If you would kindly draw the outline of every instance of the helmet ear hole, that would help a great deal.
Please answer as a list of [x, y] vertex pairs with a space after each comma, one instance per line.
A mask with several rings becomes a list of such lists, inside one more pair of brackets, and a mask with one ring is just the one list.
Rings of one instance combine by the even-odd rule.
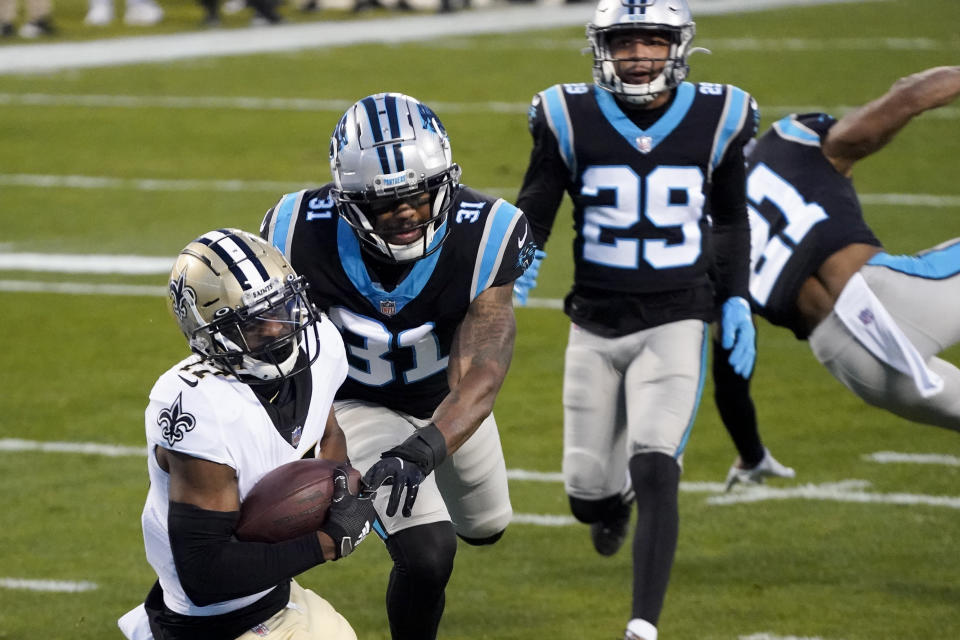
[[[334, 187], [331, 192], [341, 217], [350, 225], [364, 250], [378, 260], [394, 263], [405, 263], [421, 259], [439, 249], [447, 235], [446, 220], [460, 175], [459, 167], [453, 163], [450, 142], [442, 123], [431, 109], [412, 97], [396, 93], [378, 93], [362, 99], [347, 109], [332, 134], [330, 164]], [[377, 212], [385, 213], [403, 202], [409, 203], [425, 192], [431, 194], [431, 214], [428, 219], [407, 230], [421, 229], [417, 239], [408, 244], [394, 245], [375, 231]]]

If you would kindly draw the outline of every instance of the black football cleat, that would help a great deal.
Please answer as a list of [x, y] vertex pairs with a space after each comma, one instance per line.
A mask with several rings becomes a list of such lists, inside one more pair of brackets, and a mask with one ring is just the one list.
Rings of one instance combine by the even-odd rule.
[[605, 519], [590, 525], [590, 533], [593, 546], [601, 556], [612, 556], [620, 549], [626, 539], [628, 533], [632, 511], [632, 491], [630, 496], [624, 496], [625, 501], [620, 503]]

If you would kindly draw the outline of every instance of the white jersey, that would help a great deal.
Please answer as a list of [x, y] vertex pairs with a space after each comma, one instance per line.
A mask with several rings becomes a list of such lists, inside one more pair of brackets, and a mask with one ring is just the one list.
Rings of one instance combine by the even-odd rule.
[[249, 386], [192, 356], [175, 365], [160, 377], [151, 391], [145, 418], [150, 488], [142, 515], [142, 524], [147, 559], [158, 575], [167, 608], [177, 613], [194, 616], [216, 615], [235, 610], [255, 602], [270, 590], [207, 606], [197, 606], [185, 595], [175, 568], [168, 535], [169, 475], [158, 466], [154, 452], [159, 447], [228, 466], [237, 471], [240, 502], [263, 475], [281, 465], [301, 458], [317, 445], [323, 434], [334, 395], [346, 376], [347, 365], [343, 343], [339, 333], [326, 317], [318, 325], [321, 346], [319, 357], [311, 367], [312, 391], [310, 403], [302, 429], [294, 432], [291, 445], [277, 430], [268, 414]]

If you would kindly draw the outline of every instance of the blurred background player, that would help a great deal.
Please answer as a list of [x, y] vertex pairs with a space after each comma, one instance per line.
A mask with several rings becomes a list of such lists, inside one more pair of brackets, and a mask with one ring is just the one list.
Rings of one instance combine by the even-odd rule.
[[337, 393], [336, 414], [346, 436], [353, 466], [365, 472], [364, 482], [374, 489], [390, 481], [391, 491], [381, 491], [375, 501], [388, 535], [386, 544], [394, 563], [387, 589], [387, 612], [393, 639], [428, 640], [436, 637], [459, 538], [472, 545], [491, 545], [501, 537], [512, 516], [504, 458], [492, 409], [510, 363], [516, 330], [512, 304], [512, 284], [531, 262], [534, 248], [526, 219], [515, 206], [461, 185], [446, 131], [433, 110], [415, 99], [398, 93], [379, 93], [360, 100], [346, 111], [332, 135], [330, 153], [333, 184], [284, 196], [266, 215], [260, 233], [285, 253], [310, 284], [310, 296], [342, 332], [350, 364], [347, 380]]
[[[715, 317], [714, 296], [721, 300], [722, 343], [738, 376], [749, 376], [755, 355], [754, 331], [746, 298], [750, 244], [744, 189], [743, 145], [754, 135], [758, 116], [755, 103], [747, 93], [731, 85], [685, 83], [695, 26], [684, 0], [601, 0], [587, 32], [594, 54], [594, 84], [558, 84], [535, 95], [529, 116], [534, 145], [517, 205], [528, 215], [537, 247], [544, 248], [565, 190], [574, 202], [574, 286], [564, 303], [572, 322], [565, 359], [563, 476], [572, 512], [579, 521], [590, 524], [593, 544], [601, 555], [615, 554], [627, 536], [633, 504], [639, 513], [633, 544], [633, 600], [624, 638], [655, 640], [678, 537], [677, 493], [683, 452], [698, 408], [705, 374], [709, 324]], [[533, 283], [525, 277], [516, 288], [518, 300], [523, 303]], [[546, 254], [538, 249], [533, 274]]]
[[24, 5], [24, 21], [19, 30], [14, 27], [17, 16], [17, 0], [0, 0], [0, 37], [10, 37], [16, 34], [23, 38], [32, 39], [42, 36], [48, 36], [56, 33], [52, 18], [53, 5], [51, 0], [25, 0]]
[[[223, 5], [222, 10], [226, 15], [234, 14], [249, 8], [254, 12], [251, 20], [251, 26], [262, 26], [280, 24], [286, 20], [277, 12], [282, 0], [228, 0]], [[221, 11], [220, 0], [198, 0], [205, 13], [201, 25], [211, 29], [221, 25]]]
[[[124, 24], [135, 26], [148, 26], [160, 23], [164, 16], [163, 9], [153, 0], [125, 0]], [[106, 26], [112, 23], [114, 19], [114, 0], [89, 0], [87, 13], [84, 20], [85, 24], [93, 26]]]
[[[866, 402], [914, 422], [960, 430], [960, 369], [935, 355], [960, 341], [960, 238], [911, 256], [889, 255], [866, 223], [851, 178], [854, 163], [883, 148], [912, 118], [927, 110], [947, 105], [960, 96], [960, 66], [931, 68], [898, 80], [885, 94], [837, 120], [824, 113], [790, 115], [773, 124], [748, 155], [747, 195], [756, 214], [750, 216], [754, 242], [750, 288], [756, 312], [773, 324], [791, 329], [799, 340], [807, 340], [815, 357], [833, 376]], [[726, 390], [752, 412], [748, 385], [739, 384]]]
[[194, 354], [170, 368], [154, 385], [145, 415], [150, 488], [141, 519], [147, 558], [159, 577], [145, 601], [118, 622], [130, 640], [253, 639], [270, 634], [286, 638], [357, 639], [348, 622], [323, 599], [291, 578], [316, 565], [348, 555], [373, 525], [376, 517], [371, 499], [358, 499], [346, 491], [346, 476], [341, 474], [328, 517], [319, 532], [276, 544], [241, 542], [233, 537], [244, 497], [262, 476], [283, 464], [316, 454], [332, 460], [346, 460], [345, 440], [331, 409], [334, 393], [345, 377], [347, 367], [342, 341], [336, 329], [313, 308], [305, 296], [305, 285], [278, 251], [255, 235], [234, 229], [221, 229], [201, 235], [180, 252], [169, 278], [170, 303], [179, 326]]

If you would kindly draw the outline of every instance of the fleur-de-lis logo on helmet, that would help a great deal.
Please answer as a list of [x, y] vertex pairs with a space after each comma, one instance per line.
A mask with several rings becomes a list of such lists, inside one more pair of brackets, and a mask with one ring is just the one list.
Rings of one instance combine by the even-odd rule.
[[171, 406], [160, 411], [158, 415], [157, 422], [161, 429], [162, 436], [172, 445], [182, 440], [186, 432], [193, 430], [196, 425], [196, 419], [189, 413], [182, 411], [182, 391]]
[[187, 317], [188, 309], [188, 305], [194, 306], [196, 303], [196, 294], [194, 290], [185, 284], [186, 272], [185, 268], [176, 280], [171, 280], [169, 284], [169, 289], [172, 302], [172, 308], [177, 317], [182, 323]]

